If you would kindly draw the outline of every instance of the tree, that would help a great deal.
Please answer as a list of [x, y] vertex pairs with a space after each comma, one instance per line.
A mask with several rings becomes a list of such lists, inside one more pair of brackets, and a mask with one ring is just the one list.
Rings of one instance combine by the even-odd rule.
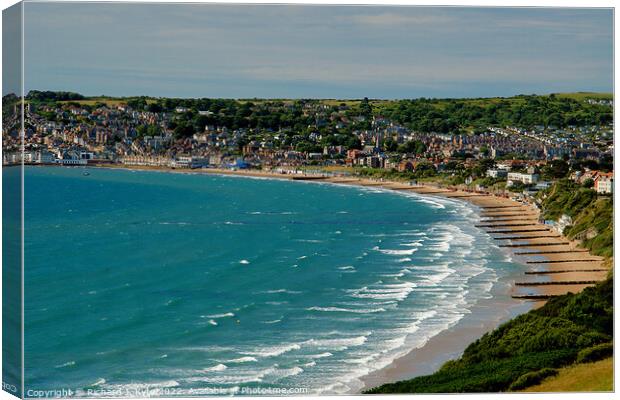
[[372, 116], [372, 106], [371, 106], [367, 97], [363, 97], [365, 98], [361, 101], [359, 106], [360, 110], [360, 114], [364, 116], [369, 120]]
[[426, 145], [422, 142], [418, 140], [412, 140], [414, 141], [409, 141], [402, 144], [402, 145], [398, 146], [398, 152], [403, 153], [412, 153], [418, 155], [423, 154], [426, 150]]
[[592, 188], [594, 185], [594, 180], [590, 178], [587, 178], [583, 183], [583, 187], [588, 188]]
[[195, 132], [193, 126], [183, 121], [178, 123], [174, 129], [174, 137], [177, 139], [187, 138], [192, 137]]
[[560, 179], [566, 177], [569, 171], [569, 166], [567, 162], [563, 160], [552, 160], [551, 162], [544, 166], [542, 170], [542, 174], [545, 179]]

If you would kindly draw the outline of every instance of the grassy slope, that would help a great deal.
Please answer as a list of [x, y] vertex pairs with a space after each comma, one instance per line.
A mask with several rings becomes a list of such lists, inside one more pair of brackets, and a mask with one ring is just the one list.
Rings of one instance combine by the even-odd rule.
[[544, 194], [543, 205], [545, 219], [557, 220], [565, 213], [573, 219], [573, 225], [567, 228], [564, 233], [568, 238], [582, 240], [583, 246], [591, 250], [594, 254], [609, 257], [613, 257], [613, 204], [611, 196], [598, 196], [594, 190], [584, 188], [567, 180], [563, 180], [558, 182]]
[[592, 392], [603, 391], [613, 391], [613, 359], [612, 357], [592, 363], [580, 364], [562, 368], [557, 376], [545, 379], [542, 383], [524, 390], [528, 392], [551, 392], [584, 391]]

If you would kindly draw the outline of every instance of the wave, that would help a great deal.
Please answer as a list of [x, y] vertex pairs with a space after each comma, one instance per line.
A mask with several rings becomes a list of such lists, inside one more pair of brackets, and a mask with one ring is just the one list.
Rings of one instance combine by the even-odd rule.
[[235, 314], [231, 312], [226, 312], [228, 313], [216, 314], [215, 314], [203, 316], [200, 317], [207, 318], [211, 318], [215, 319], [219, 318], [234, 317], [235, 315]]
[[263, 321], [260, 323], [267, 324], [274, 324], [278, 323], [282, 321], [282, 319], [275, 319], [277, 320]]
[[277, 346], [266, 347], [255, 351], [248, 351], [243, 353], [251, 356], [268, 357], [274, 357], [295, 350], [301, 349], [301, 345], [295, 343], [291, 344]]
[[54, 368], [63, 368], [71, 366], [73, 366], [77, 363], [76, 362], [72, 360], [62, 364], [54, 366], [56, 367]]
[[384, 254], [393, 255], [411, 255], [417, 251], [415, 248], [403, 250], [389, 249], [382, 249], [377, 246], [376, 246], [372, 249], [378, 251]]
[[249, 356], [245, 356], [245, 357], [236, 358], [236, 359], [227, 360], [228, 363], [240, 363], [253, 362], [257, 362], [258, 360], [254, 357]]
[[106, 380], [103, 378], [101, 378], [92, 384], [88, 386], [91, 387], [96, 387], [102, 385], [106, 383]]
[[370, 288], [366, 286], [358, 289], [346, 290], [349, 294], [350, 297], [361, 298], [393, 300], [401, 301], [408, 297], [408, 296], [417, 285], [412, 282], [405, 282], [401, 284], [386, 284], [376, 288]]
[[203, 371], [207, 372], [220, 371], [226, 370], [228, 368], [225, 364], [221, 364], [221, 363], [217, 365], [209, 368], [205, 368]]
[[149, 394], [153, 394], [152, 390], [157, 389], [161, 389], [172, 388], [180, 386], [179, 382], [175, 380], [169, 380], [167, 381], [145, 382], [122, 384], [103, 384], [99, 385], [107, 389], [120, 391], [124, 394], [135, 393], [139, 394], [148, 389]]
[[363, 345], [367, 340], [367, 336], [356, 336], [358, 337], [346, 338], [322, 339], [311, 339], [303, 343], [318, 348], [323, 348], [340, 350], [344, 350], [350, 347]]
[[329, 352], [323, 352], [325, 353], [321, 353], [312, 355], [307, 355], [306, 357], [313, 359], [317, 359], [329, 357], [333, 356], [333, 354]]
[[279, 293], [296, 294], [300, 294], [304, 292], [285, 289], [271, 289], [273, 290], [269, 290], [261, 292], [262, 293], [272, 294]]
[[362, 314], [382, 312], [387, 311], [383, 308], [371, 309], [349, 309], [337, 307], [321, 307], [314, 306], [305, 309], [311, 311], [334, 312], [357, 313]]

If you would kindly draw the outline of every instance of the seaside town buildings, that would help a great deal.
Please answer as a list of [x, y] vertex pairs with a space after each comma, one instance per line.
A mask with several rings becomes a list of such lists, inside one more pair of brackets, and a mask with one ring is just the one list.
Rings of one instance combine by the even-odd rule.
[[[234, 168], [293, 169], [311, 166], [324, 167], [334, 166], [394, 170], [402, 172], [415, 172], [422, 168], [430, 168], [439, 173], [449, 174], [463, 168], [472, 168], [484, 159], [494, 161], [480, 176], [468, 176], [464, 183], [470, 183], [481, 177], [504, 182], [509, 187], [519, 184], [532, 190], [546, 186], [538, 171], [553, 159], [576, 162], [613, 157], [613, 125], [558, 128], [537, 126], [529, 129], [511, 126], [502, 127], [490, 126], [484, 132], [451, 134], [413, 131], [383, 116], [350, 115], [348, 106], [329, 107], [315, 100], [303, 103], [302, 114], [315, 122], [302, 133], [286, 127], [276, 130], [258, 127], [237, 129], [206, 123], [188, 136], [179, 137], [173, 127], [183, 116], [193, 113], [208, 118], [215, 114], [211, 111], [179, 106], [168, 112], [139, 110], [126, 104], [98, 104], [87, 107], [73, 102], [25, 107], [25, 122], [23, 162], [31, 164], [54, 164], [72, 166], [113, 163], [125, 165], [177, 168]], [[14, 121], [3, 124], [3, 165], [20, 163], [21, 141]], [[592, 179], [594, 189], [601, 194], [613, 193], [613, 172], [596, 172], [572, 177], [581, 182]], [[325, 128], [328, 124], [337, 138], [341, 130], [348, 130], [356, 145], [332, 144], [325, 141]], [[268, 113], [272, 110], [267, 106], [263, 112]]]

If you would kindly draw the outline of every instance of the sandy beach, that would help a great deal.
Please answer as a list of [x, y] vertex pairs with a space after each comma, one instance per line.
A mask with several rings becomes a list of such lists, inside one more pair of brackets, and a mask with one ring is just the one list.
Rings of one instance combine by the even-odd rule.
[[[539, 220], [539, 210], [534, 206], [494, 195], [468, 192], [426, 185], [411, 185], [400, 182], [363, 179], [357, 177], [290, 174], [245, 170], [206, 169], [186, 170], [168, 168], [101, 165], [103, 167], [166, 171], [180, 173], [201, 173], [324, 182], [334, 184], [367, 186], [399, 191], [408, 191], [422, 195], [437, 196], [468, 202], [479, 209], [480, 221], [478, 227], [485, 230], [495, 239], [500, 247], [504, 247], [521, 260], [525, 260], [520, 279], [512, 282], [501, 282], [498, 290], [503, 291], [504, 305], [497, 298], [481, 301], [475, 305], [470, 315], [453, 327], [444, 331], [432, 338], [424, 345], [395, 360], [389, 365], [362, 378], [364, 390], [381, 384], [433, 373], [447, 360], [458, 357], [467, 345], [500, 324], [532, 308], [541, 306], [548, 298], [572, 292], [576, 293], [606, 278], [609, 273], [603, 258], [591, 254], [551, 229]], [[502, 316], [486, 319], [489, 308], [498, 309], [504, 310]]]

